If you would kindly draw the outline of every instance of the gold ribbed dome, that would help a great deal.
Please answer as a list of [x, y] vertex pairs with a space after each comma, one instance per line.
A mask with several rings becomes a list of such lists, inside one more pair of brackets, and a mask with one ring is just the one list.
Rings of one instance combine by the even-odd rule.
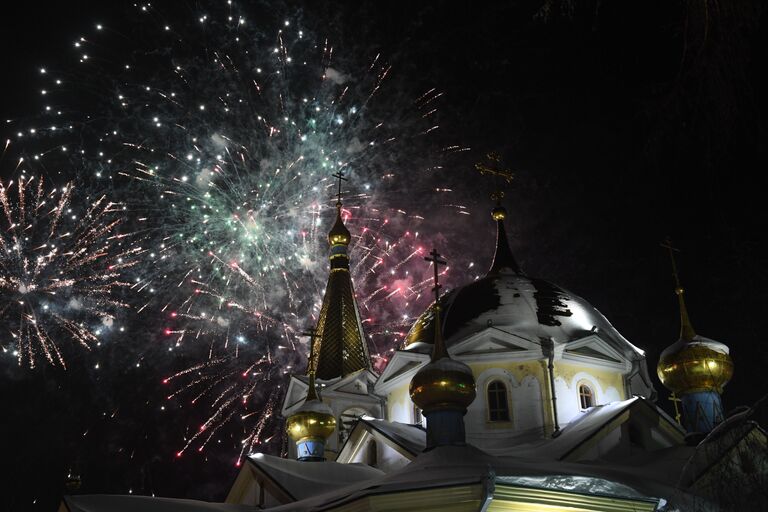
[[288, 417], [286, 424], [286, 429], [289, 436], [296, 442], [311, 439], [320, 439], [325, 440], [333, 433], [336, 427], [336, 421], [334, 416], [330, 412], [330, 408], [317, 399], [307, 401], [295, 413]]
[[657, 368], [657, 373], [662, 383], [677, 395], [703, 391], [715, 391], [721, 394], [723, 388], [730, 380], [733, 374], [733, 362], [724, 344], [704, 339], [698, 336], [689, 342], [682, 340], [671, 346], [662, 353]]
[[328, 236], [329, 242], [332, 245], [349, 245], [351, 238], [351, 234], [344, 224], [341, 215], [341, 207], [340, 203], [337, 207], [337, 218]]
[[492, 217], [495, 221], [501, 221], [505, 220], [507, 213], [505, 208], [501, 206], [496, 206], [492, 211], [491, 213]]
[[465, 410], [472, 402], [476, 396], [475, 383], [471, 370], [463, 363], [446, 358], [442, 358], [429, 364], [420, 370], [413, 378], [410, 384], [409, 391], [412, 401], [421, 409], [427, 412], [438, 409], [448, 409]]

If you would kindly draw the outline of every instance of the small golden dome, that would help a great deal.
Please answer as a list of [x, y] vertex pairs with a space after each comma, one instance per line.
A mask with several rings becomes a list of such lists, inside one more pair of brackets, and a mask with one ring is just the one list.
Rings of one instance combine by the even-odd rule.
[[723, 388], [730, 380], [733, 374], [733, 363], [726, 346], [720, 343], [696, 337], [691, 341], [687, 342], [683, 340], [679, 341], [668, 348], [662, 353], [657, 367], [657, 374], [663, 384], [677, 395], [705, 391], [715, 391], [721, 394]]
[[429, 363], [414, 376], [410, 384], [409, 391], [412, 401], [421, 409], [426, 412], [439, 409], [451, 409], [464, 411], [472, 402], [476, 395], [475, 382], [470, 368], [463, 363], [445, 357]]
[[337, 218], [328, 236], [329, 242], [332, 245], [349, 245], [351, 238], [351, 234], [344, 224], [341, 215], [341, 205], [337, 205]]
[[336, 421], [328, 406], [322, 403], [319, 399], [306, 401], [295, 413], [288, 417], [286, 424], [286, 429], [289, 436], [296, 442], [309, 439], [320, 439], [325, 440], [333, 433], [336, 427]]
[[492, 217], [495, 221], [501, 221], [505, 220], [507, 213], [505, 208], [501, 206], [496, 206], [492, 211], [491, 213]]

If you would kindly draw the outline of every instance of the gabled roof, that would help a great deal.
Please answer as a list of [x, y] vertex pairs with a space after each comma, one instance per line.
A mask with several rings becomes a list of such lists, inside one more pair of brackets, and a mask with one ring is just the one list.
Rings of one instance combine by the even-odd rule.
[[[316, 379], [316, 387], [321, 399], [326, 392], [329, 396], [334, 393], [350, 393], [355, 395], [360, 399], [369, 396], [368, 389], [369, 384], [372, 385], [376, 382], [377, 376], [371, 370], [363, 369], [341, 378], [331, 379], [332, 380]], [[297, 375], [293, 374], [290, 378], [281, 413], [284, 415], [290, 414], [290, 412], [304, 401], [308, 387], [308, 377], [304, 375]], [[359, 390], [355, 388], [353, 383], [358, 380], [365, 381], [365, 387], [361, 387]]]
[[[507, 485], [518, 485], [506, 478], [517, 476], [533, 477], [559, 474], [563, 480], [573, 476], [594, 481], [597, 491], [585, 494], [589, 496], [604, 497], [611, 494], [612, 489], [621, 490], [613, 494], [616, 498], [633, 500], [645, 502], [648, 510], [653, 510], [658, 502], [649, 491], [666, 490], [668, 495], [669, 488], [663, 484], [648, 485], [638, 489], [629, 473], [613, 472], [608, 468], [561, 462], [556, 467], [549, 463], [513, 457], [496, 457], [470, 445], [460, 446], [441, 446], [421, 454], [403, 469], [372, 480], [352, 485], [344, 489], [309, 498], [303, 501], [275, 508], [274, 511], [317, 511], [343, 509], [364, 509], [365, 500], [390, 495], [414, 496], [415, 492], [435, 490], [428, 498], [431, 505], [435, 506], [436, 501], [458, 494], [455, 490], [462, 487], [480, 489], [487, 499], [494, 494], [496, 487]], [[575, 494], [561, 486], [564, 494]], [[361, 507], [349, 506], [353, 503], [362, 503]], [[610, 487], [611, 483], [623, 484]], [[409, 509], [415, 509], [417, 505], [413, 504]]]
[[580, 456], [605, 437], [612, 431], [633, 420], [632, 415], [642, 415], [651, 419], [660, 435], [669, 440], [668, 445], [683, 444], [684, 432], [682, 428], [660, 409], [642, 397], [634, 397], [627, 400], [615, 402], [590, 408], [564, 427], [558, 436], [525, 446], [512, 446], [492, 451], [497, 455], [514, 455], [547, 460], [579, 460]]
[[247, 456], [247, 463], [251, 465], [258, 476], [264, 477], [281, 490], [288, 502], [304, 499], [341, 488], [356, 482], [371, 480], [384, 474], [379, 470], [363, 464], [343, 464], [329, 461], [321, 462], [305, 462], [258, 453]]
[[426, 448], [426, 431], [419, 425], [399, 423], [363, 416], [358, 420], [337, 457], [337, 461], [346, 463], [354, 457], [356, 449], [364, 431], [380, 439], [408, 459], [412, 460]]

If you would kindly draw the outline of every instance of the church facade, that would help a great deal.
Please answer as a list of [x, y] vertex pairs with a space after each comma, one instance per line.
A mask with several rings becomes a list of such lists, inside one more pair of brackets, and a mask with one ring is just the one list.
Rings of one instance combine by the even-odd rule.
[[[310, 333], [312, 347], [306, 375], [292, 375], [281, 411], [291, 440], [286, 458], [257, 453], [249, 455], [223, 504], [141, 497], [83, 496], [65, 498], [61, 509], [70, 512], [121, 510], [131, 504], [156, 510], [192, 510], [359, 511], [365, 510], [506, 511], [724, 510], [767, 505], [768, 464], [765, 430], [750, 420], [747, 410], [725, 417], [720, 396], [734, 369], [727, 346], [694, 334], [678, 282], [681, 309], [681, 338], [663, 353], [656, 372], [683, 405], [681, 418], [672, 418], [656, 405], [656, 394], [644, 352], [624, 338], [599, 311], [582, 298], [546, 280], [528, 276], [514, 259], [505, 230], [506, 211], [499, 205], [491, 212], [498, 229], [493, 263], [486, 276], [442, 295], [435, 270], [436, 301], [415, 321], [402, 348], [396, 351], [380, 375], [373, 371], [350, 277], [347, 249], [353, 237], [344, 225], [340, 201], [330, 236], [330, 273], [316, 329]], [[434, 251], [430, 260], [436, 269], [442, 262]]]

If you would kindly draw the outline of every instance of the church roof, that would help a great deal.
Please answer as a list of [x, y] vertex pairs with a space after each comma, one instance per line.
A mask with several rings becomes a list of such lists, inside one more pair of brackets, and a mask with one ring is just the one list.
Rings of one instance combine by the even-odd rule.
[[[297, 512], [331, 510], [367, 497], [421, 490], [440, 489], [473, 484], [483, 484], [492, 492], [493, 487], [506, 484], [525, 487], [536, 485], [554, 487], [571, 491], [575, 482], [581, 486], [579, 492], [596, 496], [613, 496], [619, 498], [629, 498], [648, 503], [651, 510], [659, 500], [652, 495], [663, 488], [669, 495], [669, 487], [661, 482], [650, 486], [640, 481], [635, 482], [630, 476], [619, 471], [611, 472], [605, 465], [593, 466], [561, 462], [555, 468], [551, 464], [514, 457], [495, 457], [471, 445], [458, 446], [453, 445], [437, 447], [421, 454], [403, 469], [373, 480], [350, 486], [340, 491], [328, 493], [272, 509], [276, 512], [289, 510]], [[515, 482], [513, 477], [529, 477], [529, 482]], [[629, 481], [644, 488], [638, 488]]]
[[[449, 347], [473, 334], [492, 326], [532, 342], [539, 343], [541, 339], [551, 339], [560, 344], [580, 339], [595, 332], [616, 349], [634, 359], [644, 354], [622, 336], [602, 314], [584, 299], [548, 281], [533, 278], [513, 272], [503, 272], [489, 275], [464, 286], [451, 290], [441, 299], [442, 305], [441, 319], [443, 334]], [[434, 328], [433, 306], [430, 306], [415, 322], [406, 338], [406, 350], [426, 352], [430, 349]]]
[[632, 410], [658, 417], [657, 424], [663, 424], [665, 429], [681, 443], [684, 433], [683, 429], [660, 409], [648, 401], [640, 397], [634, 397], [627, 400], [619, 401], [593, 407], [582, 413], [564, 427], [557, 436], [524, 446], [508, 446], [502, 449], [496, 449], [491, 452], [497, 455], [512, 455], [547, 460], [571, 460], [578, 450], [586, 445], [607, 429], [616, 428], [630, 419], [621, 417]]
[[[316, 327], [319, 336], [317, 341], [318, 345], [314, 368], [318, 379], [328, 380], [348, 375], [362, 369], [371, 369], [370, 358], [355, 297], [349, 266], [349, 259], [347, 253], [347, 245], [349, 241], [349, 233], [343, 225], [339, 205], [336, 223], [330, 235], [331, 246], [330, 263], [330, 273]], [[341, 241], [334, 241], [334, 233], [341, 237], [342, 227], [348, 237]]]
[[407, 452], [415, 456], [423, 451], [426, 445], [426, 432], [422, 426], [378, 419], [367, 416], [363, 416], [358, 420], [345, 445], [340, 452], [340, 456], [343, 453], [346, 446], [352, 439], [356, 437], [354, 430], [363, 429], [370, 431], [377, 431], [385, 438]]
[[323, 462], [304, 462], [258, 453], [249, 456], [247, 460], [266, 475], [288, 495], [296, 500], [300, 500], [349, 485], [356, 482], [367, 481], [383, 475], [382, 471], [364, 464], [343, 464], [329, 461]]
[[81, 495], [79, 496], [65, 496], [60, 512], [133, 512], [137, 511], [146, 512], [167, 512], [171, 510], [175, 512], [250, 512], [258, 509], [252, 506], [220, 503], [213, 503], [195, 500], [126, 495]]

